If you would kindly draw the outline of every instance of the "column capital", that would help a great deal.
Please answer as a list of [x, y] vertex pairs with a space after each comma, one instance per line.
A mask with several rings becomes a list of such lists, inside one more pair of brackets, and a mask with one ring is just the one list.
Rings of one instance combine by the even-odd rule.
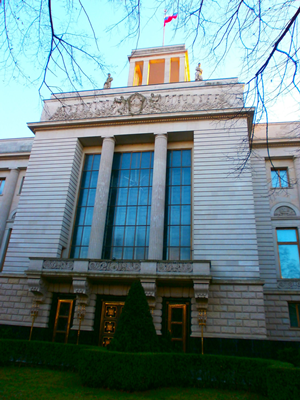
[[111, 140], [114, 144], [116, 141], [116, 140], [114, 136], [102, 136], [103, 142], [106, 141]]
[[168, 137], [168, 133], [154, 133], [155, 139], [156, 140], [158, 138], [163, 138], [167, 140]]
[[19, 172], [20, 170], [20, 168], [18, 167], [13, 167], [8, 169], [10, 170], [8, 171], [14, 171]]

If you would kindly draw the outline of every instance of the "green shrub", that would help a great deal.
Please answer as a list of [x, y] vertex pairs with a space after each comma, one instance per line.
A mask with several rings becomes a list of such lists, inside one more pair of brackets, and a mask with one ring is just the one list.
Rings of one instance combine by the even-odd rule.
[[168, 387], [177, 386], [211, 388], [242, 389], [267, 395], [267, 368], [274, 363], [281, 366], [290, 365], [270, 360], [205, 355], [170, 353], [138, 353], [100, 352], [96, 350], [83, 349], [80, 356], [79, 371], [83, 384], [89, 386], [132, 391], [153, 389], [161, 387]]
[[79, 352], [82, 347], [74, 345], [48, 342], [13, 340], [0, 340], [0, 365], [6, 365], [13, 363], [36, 365], [43, 367], [57, 368], [62, 369], [69, 369], [73, 370], [77, 369]]
[[278, 359], [281, 361], [290, 363], [297, 367], [300, 367], [300, 349], [298, 349], [290, 347], [291, 348], [286, 348], [282, 349], [277, 352]]
[[113, 351], [128, 352], [155, 352], [159, 351], [159, 344], [146, 296], [140, 281], [137, 281], [132, 284], [127, 297], [120, 317], [116, 331], [108, 349]]
[[268, 370], [268, 377], [267, 381], [268, 385], [268, 396], [269, 400], [293, 400], [300, 399], [300, 368], [286, 368], [271, 366]]

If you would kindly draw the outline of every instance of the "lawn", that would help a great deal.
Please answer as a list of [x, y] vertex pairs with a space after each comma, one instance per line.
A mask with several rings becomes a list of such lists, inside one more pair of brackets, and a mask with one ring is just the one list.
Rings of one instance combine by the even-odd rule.
[[47, 400], [81, 400], [85, 399], [92, 400], [96, 399], [107, 400], [113, 400], [117, 399], [126, 400], [209, 400], [267, 400], [267, 397], [251, 393], [235, 391], [222, 391], [209, 389], [179, 388], [169, 388], [143, 392], [129, 393], [112, 390], [94, 389], [81, 386], [80, 379], [76, 373], [55, 371], [51, 370], [32, 368], [5, 367], [0, 369], [0, 396], [1, 400], [15, 399], [32, 400], [30, 399]]

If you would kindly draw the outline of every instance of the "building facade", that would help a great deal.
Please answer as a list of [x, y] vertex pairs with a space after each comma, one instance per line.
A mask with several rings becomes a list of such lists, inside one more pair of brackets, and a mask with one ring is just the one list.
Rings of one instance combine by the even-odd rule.
[[[58, 94], [45, 101], [41, 122], [27, 124], [35, 135], [34, 139], [0, 140], [0, 222], [1, 292], [0, 325], [28, 333], [34, 319], [34, 331], [48, 340], [72, 342], [80, 330], [81, 340], [90, 344], [107, 345], [113, 336], [131, 282], [139, 278], [145, 290], [157, 333], [163, 335], [169, 329], [173, 340], [182, 350], [197, 351], [203, 323], [206, 343], [232, 343], [236, 346], [253, 346], [270, 341], [297, 342], [300, 337], [300, 267], [299, 262], [300, 182], [298, 123], [269, 124], [269, 142], [265, 140], [266, 126], [255, 126], [253, 141], [251, 132], [254, 109], [244, 107], [243, 86], [237, 79], [205, 80], [190, 81], [187, 49], [182, 45], [132, 51], [130, 58], [128, 87]], [[249, 136], [251, 140], [252, 153], [245, 167], [240, 168], [249, 156]]]

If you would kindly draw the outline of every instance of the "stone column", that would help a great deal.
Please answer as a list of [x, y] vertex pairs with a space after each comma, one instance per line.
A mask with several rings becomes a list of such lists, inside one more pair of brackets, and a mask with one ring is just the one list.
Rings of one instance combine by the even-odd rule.
[[154, 158], [153, 177], [152, 192], [151, 215], [150, 226], [149, 249], [148, 259], [153, 260], [162, 260], [163, 254], [164, 224], [165, 202], [166, 180], [167, 147], [167, 134], [159, 134], [155, 136], [155, 147]]
[[143, 70], [142, 85], [147, 85], [148, 83], [148, 77], [149, 61], [147, 60], [144, 61]]
[[170, 58], [166, 58], [165, 60], [165, 64], [164, 79], [164, 83], [170, 83]]
[[88, 258], [97, 259], [101, 259], [102, 253], [104, 235], [109, 192], [111, 175], [115, 143], [115, 139], [112, 137], [105, 137], [103, 140], [99, 173], [98, 177], [96, 195], [93, 214], [93, 218], [91, 230], [88, 254]]
[[134, 73], [135, 69], [135, 63], [133, 62], [131, 62], [129, 68], [128, 82], [127, 86], [133, 86]]
[[179, 73], [179, 82], [184, 82], [185, 80], [185, 56], [181, 56], [180, 58]]
[[5, 181], [2, 199], [1, 205], [0, 216], [0, 246], [1, 244], [4, 233], [7, 219], [8, 219], [10, 210], [14, 195], [19, 174], [19, 169], [17, 168], [15, 169], [11, 169], [9, 174]]

